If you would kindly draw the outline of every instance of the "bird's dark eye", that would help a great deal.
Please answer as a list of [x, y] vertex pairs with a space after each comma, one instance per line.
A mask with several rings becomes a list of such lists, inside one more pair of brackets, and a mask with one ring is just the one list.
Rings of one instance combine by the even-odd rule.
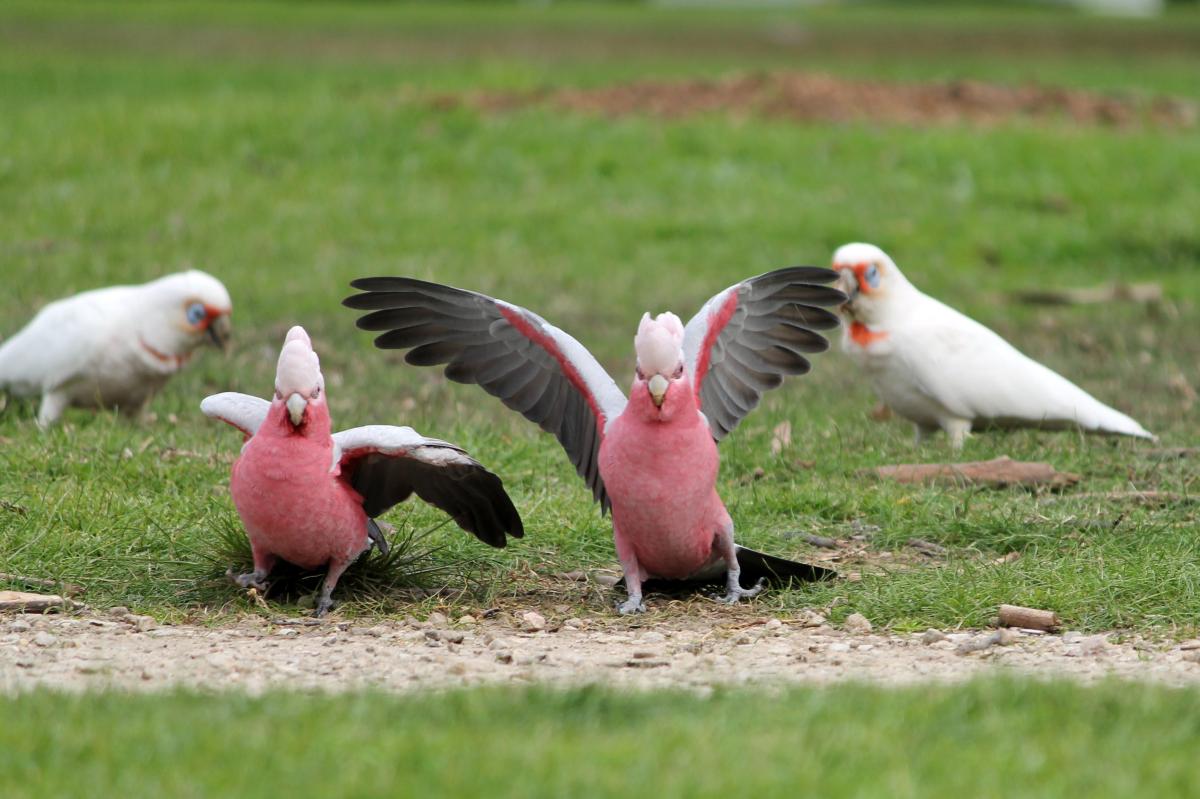
[[202, 303], [193, 303], [186, 309], [186, 317], [189, 324], [193, 325], [197, 325], [207, 317], [206, 309]]
[[868, 284], [872, 287], [878, 287], [880, 278], [878, 268], [876, 264], [871, 264], [866, 271], [865, 278]]
[[639, 366], [636, 370], [636, 376], [638, 380], [645, 380], [645, 376], [642, 370], [641, 370]]
[[320, 393], [320, 388], [318, 387], [313, 389], [310, 395], [311, 399], [317, 399]]
[[675, 371], [671, 379], [678, 379], [682, 377], [683, 371], [683, 367], [681, 364]]

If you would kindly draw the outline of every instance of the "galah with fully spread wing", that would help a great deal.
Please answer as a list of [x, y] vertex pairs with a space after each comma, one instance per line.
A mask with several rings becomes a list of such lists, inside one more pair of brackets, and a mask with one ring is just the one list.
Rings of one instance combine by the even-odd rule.
[[734, 545], [734, 525], [716, 490], [719, 441], [786, 375], [807, 373], [811, 365], [805, 356], [827, 350], [828, 342], [817, 331], [837, 327], [837, 316], [823, 308], [844, 302], [844, 294], [823, 284], [837, 277], [829, 270], [794, 266], [745, 280], [712, 297], [685, 328], [675, 314], [644, 315], [635, 338], [637, 366], [628, 400], [592, 355], [575, 339], [528, 310], [477, 293], [408, 278], [369, 278], [351, 284], [365, 292], [346, 299], [346, 306], [371, 312], [358, 320], [359, 328], [385, 332], [374, 341], [381, 348], [412, 348], [405, 360], [415, 365], [444, 365], [449, 380], [477, 384], [558, 438], [603, 510], [611, 508], [616, 549], [625, 574], [628, 600], [618, 608], [624, 614], [643, 610], [642, 583], [649, 578], [696, 579], [726, 572], [727, 602], [757, 594], [763, 582], [744, 588], [741, 577], [772, 575], [812, 580], [832, 575], [829, 570], [768, 556]]
[[271, 402], [231, 391], [207, 397], [201, 404], [202, 412], [239, 428], [248, 438], [233, 466], [230, 491], [253, 548], [254, 571], [234, 578], [239, 585], [266, 591], [265, 581], [278, 557], [308, 570], [328, 566], [316, 611], [321, 616], [332, 606], [331, 594], [344, 570], [375, 542], [386, 554], [387, 542], [374, 519], [413, 494], [448, 513], [459, 526], [493, 547], [505, 547], [507, 536], [522, 537], [522, 521], [498, 478], [453, 444], [419, 435], [410, 427], [371, 425], [333, 433], [319, 360], [304, 329], [296, 325], [288, 332], [277, 366], [274, 398]]
[[914, 288], [884, 251], [870, 244], [855, 243], [842, 246], [833, 255], [833, 265], [850, 300], [840, 309], [845, 317], [843, 348], [866, 370], [880, 399], [897, 414], [915, 423], [917, 443], [941, 428], [958, 450], [972, 429], [995, 427], [1079, 428], [1091, 432], [1149, 438], [1154, 437], [1132, 418], [1102, 403], [1055, 372], [1025, 356], [991, 330]]
[[109, 287], [85, 292], [48, 304], [23, 328], [0, 346], [0, 389], [14, 396], [42, 398], [36, 422], [43, 428], [57, 421], [67, 407], [114, 408], [130, 414], [140, 411], [153, 394], [187, 363], [195, 349], [206, 341], [223, 348], [229, 336], [232, 305], [226, 288], [215, 278], [196, 269], [167, 276], [142, 285]]

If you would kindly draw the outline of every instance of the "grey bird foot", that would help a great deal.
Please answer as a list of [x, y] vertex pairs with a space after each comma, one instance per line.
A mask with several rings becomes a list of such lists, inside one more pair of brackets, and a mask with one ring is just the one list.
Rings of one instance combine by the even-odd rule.
[[755, 597], [762, 592], [765, 586], [765, 578], [760, 578], [754, 586], [749, 589], [745, 589], [736, 584], [729, 588], [729, 592], [717, 601], [727, 604], [735, 604], [743, 598], [747, 599]]
[[617, 606], [618, 613], [622, 615], [628, 615], [646, 612], [646, 608], [642, 600], [642, 596], [633, 596]]
[[331, 598], [327, 597], [320, 597], [315, 605], [314, 616], [318, 618], [322, 617], [333, 608], [335, 604]]
[[256, 570], [256, 571], [235, 576], [231, 575], [233, 582], [243, 588], [254, 588], [260, 593], [266, 594], [267, 589], [267, 585], [265, 581], [266, 574]]

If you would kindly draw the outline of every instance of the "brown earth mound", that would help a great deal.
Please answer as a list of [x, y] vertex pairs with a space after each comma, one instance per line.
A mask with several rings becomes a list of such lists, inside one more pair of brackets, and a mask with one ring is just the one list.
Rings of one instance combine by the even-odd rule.
[[1036, 85], [1008, 86], [969, 81], [906, 84], [856, 80], [806, 73], [768, 73], [735, 76], [714, 80], [648, 80], [587, 89], [571, 88], [477, 94], [466, 98], [440, 97], [437, 104], [445, 106], [467, 105], [487, 111], [500, 112], [538, 105], [609, 116], [646, 114], [670, 119], [715, 113], [787, 119], [799, 122], [822, 121], [846, 122], [873, 121], [918, 125], [956, 123], [995, 124], [1014, 119], [1063, 120], [1079, 124], [1119, 127], [1146, 125], [1175, 129], [1194, 127], [1198, 117], [1195, 104], [1183, 99], [1162, 96], [1146, 98]]

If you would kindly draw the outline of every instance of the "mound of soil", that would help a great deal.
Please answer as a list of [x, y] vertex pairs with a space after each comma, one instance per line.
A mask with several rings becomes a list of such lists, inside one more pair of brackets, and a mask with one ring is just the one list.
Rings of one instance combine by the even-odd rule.
[[1078, 124], [1117, 127], [1140, 125], [1177, 129], [1195, 127], [1198, 116], [1195, 104], [1182, 99], [1162, 96], [1146, 98], [1030, 84], [1009, 86], [970, 81], [919, 83], [893, 83], [848, 79], [809, 73], [758, 73], [711, 80], [647, 80], [593, 88], [567, 88], [522, 92], [488, 92], [465, 97], [440, 96], [436, 102], [443, 107], [464, 104], [490, 112], [502, 112], [536, 105], [608, 116], [642, 114], [672, 119], [704, 114], [727, 114], [785, 119], [800, 122], [849, 122], [872, 121], [916, 125], [967, 123], [990, 125], [1015, 119], [1064, 120]]

